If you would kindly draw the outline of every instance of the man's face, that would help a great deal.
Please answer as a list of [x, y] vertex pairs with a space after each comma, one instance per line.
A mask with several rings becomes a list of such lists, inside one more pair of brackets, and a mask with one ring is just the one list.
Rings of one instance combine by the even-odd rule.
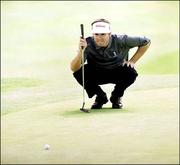
[[107, 47], [110, 39], [110, 33], [95, 33], [93, 34], [94, 40], [97, 46], [103, 47]]

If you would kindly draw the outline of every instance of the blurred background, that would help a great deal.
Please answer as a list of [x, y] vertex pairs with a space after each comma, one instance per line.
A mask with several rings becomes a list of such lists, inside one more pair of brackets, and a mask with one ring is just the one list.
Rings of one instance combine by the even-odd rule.
[[[156, 83], [147, 87], [158, 87], [168, 85], [177, 85], [178, 81], [179, 61], [179, 5], [178, 1], [90, 1], [13, 1], [1, 1], [1, 68], [2, 114], [29, 108], [29, 107], [41, 105], [47, 103], [57, 102], [77, 97], [81, 98], [81, 88], [73, 78], [70, 68], [70, 63], [77, 52], [80, 33], [80, 24], [84, 23], [85, 29], [85, 36], [91, 35], [91, 24], [95, 19], [102, 18], [108, 19], [111, 23], [113, 33], [126, 34], [136, 36], [145, 36], [151, 39], [152, 44], [150, 48], [147, 52], [138, 62], [136, 67], [140, 75], [148, 77], [148, 83], [153, 82], [159, 74], [163, 78]], [[140, 89], [143, 84], [139, 84]], [[129, 53], [132, 55], [134, 50]]]

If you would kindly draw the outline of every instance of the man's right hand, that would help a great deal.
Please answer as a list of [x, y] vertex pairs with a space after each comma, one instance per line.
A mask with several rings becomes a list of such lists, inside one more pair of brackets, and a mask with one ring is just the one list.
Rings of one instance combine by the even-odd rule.
[[[83, 56], [83, 52], [87, 46], [87, 44], [86, 39], [84, 39], [80, 37], [79, 46], [79, 51], [78, 49], [77, 54], [71, 62], [71, 70], [74, 72], [78, 70], [79, 68], [80, 70], [82, 57]], [[83, 46], [83, 50], [82, 48]]]
[[84, 50], [87, 46], [87, 44], [86, 39], [84, 39], [80, 37], [79, 46], [79, 50], [82, 50], [82, 47]]

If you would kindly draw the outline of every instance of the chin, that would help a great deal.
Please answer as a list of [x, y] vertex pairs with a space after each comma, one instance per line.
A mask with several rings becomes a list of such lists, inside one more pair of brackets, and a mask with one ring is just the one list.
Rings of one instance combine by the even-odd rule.
[[105, 47], [105, 44], [100, 44], [102, 43], [98, 44], [98, 46], [103, 47]]

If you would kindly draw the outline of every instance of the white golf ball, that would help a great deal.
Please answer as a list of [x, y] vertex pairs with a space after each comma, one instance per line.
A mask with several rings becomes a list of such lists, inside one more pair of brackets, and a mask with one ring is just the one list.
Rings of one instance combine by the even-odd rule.
[[49, 150], [50, 149], [50, 145], [49, 144], [45, 144], [44, 146], [44, 150]]

